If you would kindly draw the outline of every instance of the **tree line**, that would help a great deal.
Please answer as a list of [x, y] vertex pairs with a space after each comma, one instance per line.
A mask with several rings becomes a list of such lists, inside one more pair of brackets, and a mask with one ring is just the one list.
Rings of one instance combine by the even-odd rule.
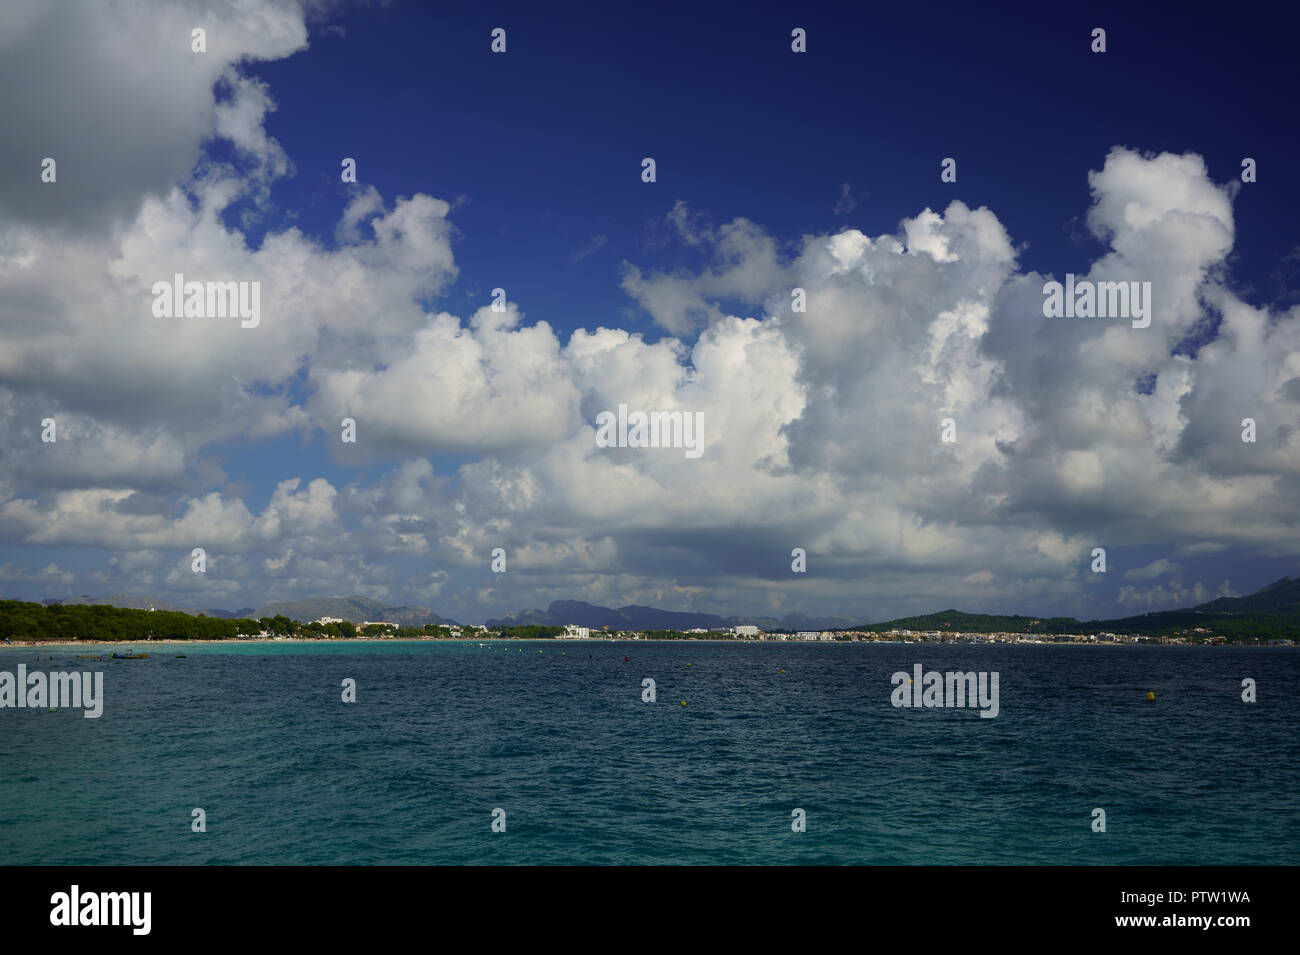
[[[304, 639], [343, 639], [391, 636], [401, 639], [436, 638], [451, 639], [453, 628], [443, 624], [388, 626], [373, 624], [363, 627], [347, 621], [303, 623], [283, 615], [228, 619], [170, 611], [156, 611], [87, 604], [51, 605], [0, 599], [0, 639], [15, 641], [66, 641], [115, 642], [135, 640], [219, 640], [263, 634]], [[564, 632], [565, 627], [532, 625], [502, 628], [498, 631], [466, 631], [463, 638], [546, 639]]]

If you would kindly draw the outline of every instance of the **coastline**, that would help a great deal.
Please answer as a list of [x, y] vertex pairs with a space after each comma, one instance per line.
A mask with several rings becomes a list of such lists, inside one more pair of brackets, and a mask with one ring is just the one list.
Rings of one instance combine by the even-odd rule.
[[431, 642], [458, 643], [470, 641], [465, 639], [445, 638], [405, 638], [401, 640], [362, 637], [317, 639], [305, 638], [294, 638], [282, 639], [257, 637], [241, 639], [232, 638], [212, 639], [151, 639], [110, 641], [14, 641], [10, 643], [0, 643], [0, 649], [11, 647], [103, 647], [108, 648], [126, 646], [185, 646], [223, 644], [296, 643], [376, 643]]
[[0, 644], [0, 649], [61, 648], [113, 649], [119, 647], [275, 644], [388, 644], [415, 643], [478, 644], [489, 643], [541, 643], [565, 646], [614, 643], [618, 644], [643, 643], [669, 644], [688, 643], [799, 645], [839, 646], [849, 644], [873, 644], [907, 646], [1044, 646], [1067, 647], [1225, 647], [1286, 649], [1286, 646], [1244, 642], [1230, 643], [1161, 643], [1157, 641], [1130, 642], [1014, 640], [982, 641], [955, 640], [949, 641], [854, 640], [848, 641], [801, 641], [743, 638], [684, 637], [668, 639], [647, 639], [609, 638], [604, 639], [518, 638], [497, 636], [480, 638], [413, 637], [397, 639], [378, 637], [328, 638], [285, 638], [159, 639], [111, 641], [16, 641]]

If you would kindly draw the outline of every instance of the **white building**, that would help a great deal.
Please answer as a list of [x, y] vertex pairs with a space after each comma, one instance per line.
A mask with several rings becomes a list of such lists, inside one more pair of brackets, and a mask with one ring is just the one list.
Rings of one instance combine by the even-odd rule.
[[314, 622], [324, 625], [344, 622], [342, 618], [336, 618], [327, 616], [323, 616]]
[[564, 634], [558, 636], [561, 639], [590, 639], [590, 629], [586, 627], [582, 627], [574, 625], [566, 625]]
[[760, 632], [758, 626], [748, 625], [739, 625], [732, 628], [733, 633], [737, 636], [757, 636]]

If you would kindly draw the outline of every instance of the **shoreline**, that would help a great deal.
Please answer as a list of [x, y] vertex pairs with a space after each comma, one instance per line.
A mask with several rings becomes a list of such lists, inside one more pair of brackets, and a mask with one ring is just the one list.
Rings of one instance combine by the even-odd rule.
[[977, 641], [907, 641], [885, 640], [821, 641], [738, 638], [723, 639], [687, 637], [663, 639], [592, 638], [586, 639], [493, 637], [471, 638], [416, 637], [395, 639], [378, 637], [328, 638], [256, 638], [241, 639], [167, 639], [110, 641], [16, 641], [0, 644], [0, 649], [63, 648], [113, 649], [123, 647], [276, 644], [396, 644], [419, 643], [469, 644], [478, 643], [542, 643], [565, 646], [601, 643], [636, 644], [716, 643], [721, 644], [822, 645], [875, 644], [902, 646], [1045, 646], [1082, 647], [1226, 647], [1288, 649], [1287, 645], [1275, 645], [1256, 643], [1193, 643], [1163, 644], [1157, 641], [1129, 642], [1098, 642], [1021, 640]]
[[470, 641], [453, 638], [407, 638], [400, 640], [358, 637], [354, 638], [290, 638], [278, 640], [274, 638], [220, 639], [176, 639], [172, 638], [112, 641], [14, 641], [10, 643], [0, 643], [0, 649], [8, 647], [110, 647], [133, 646], [182, 646], [235, 644], [240, 645], [270, 643], [396, 643], [434, 642], [457, 643]]

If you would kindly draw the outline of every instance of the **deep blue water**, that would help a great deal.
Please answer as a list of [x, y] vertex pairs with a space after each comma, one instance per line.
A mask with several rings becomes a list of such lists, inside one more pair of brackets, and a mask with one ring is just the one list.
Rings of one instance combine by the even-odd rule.
[[[0, 709], [0, 864], [439, 864], [486, 863], [1105, 864], [1295, 864], [1300, 862], [1300, 750], [1294, 730], [1300, 707], [1300, 651], [1290, 649], [540, 641], [536, 642], [200, 645], [151, 648], [148, 661], [82, 661], [71, 648], [0, 650], [0, 670], [104, 669], [105, 714], [95, 721], [74, 710]], [[1000, 714], [983, 720], [976, 709], [904, 709], [891, 706], [891, 674], [920, 662], [928, 669], [999, 671]], [[357, 703], [341, 703], [341, 680], [357, 680]], [[191, 833], [191, 809], [205, 809], [208, 832]], [[657, 703], [641, 702], [643, 677], [657, 680]], [[1241, 702], [1244, 677], [1258, 682], [1258, 703]], [[506, 810], [506, 832], [491, 832], [492, 809]], [[806, 810], [807, 831], [791, 831], [791, 810]], [[1106, 810], [1106, 833], [1091, 831], [1093, 808]]]

